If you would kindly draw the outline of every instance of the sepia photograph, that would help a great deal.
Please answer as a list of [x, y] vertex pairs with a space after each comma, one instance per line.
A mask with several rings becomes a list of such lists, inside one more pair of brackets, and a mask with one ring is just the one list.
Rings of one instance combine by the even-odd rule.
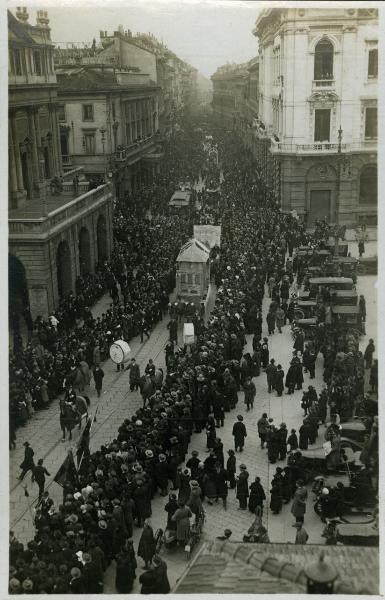
[[4, 514], [8, 516], [2, 555], [8, 595], [147, 594], [380, 594], [380, 520], [378, 374], [379, 341], [377, 288], [379, 243], [377, 160], [381, 2], [296, 2], [225, 0], [109, 0], [104, 2], [29, 0], [23, 7], [9, 1], [3, 13], [8, 35], [2, 51], [8, 62], [8, 94], [5, 86], [4, 180], [9, 190], [4, 221], [9, 253], [2, 290], [8, 293], [8, 320], [5, 324], [5, 380], [4, 417]]

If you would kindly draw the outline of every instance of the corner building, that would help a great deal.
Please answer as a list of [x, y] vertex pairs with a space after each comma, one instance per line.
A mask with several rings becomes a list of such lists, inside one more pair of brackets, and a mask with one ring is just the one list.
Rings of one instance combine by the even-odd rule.
[[256, 152], [266, 184], [274, 198], [284, 211], [296, 210], [310, 227], [315, 220], [325, 218], [329, 221], [352, 226], [362, 223], [375, 225], [377, 206], [377, 89], [378, 67], [378, 8], [357, 8], [329, 9], [299, 7], [264, 9], [258, 18], [253, 32], [259, 43], [259, 119], [256, 131]]

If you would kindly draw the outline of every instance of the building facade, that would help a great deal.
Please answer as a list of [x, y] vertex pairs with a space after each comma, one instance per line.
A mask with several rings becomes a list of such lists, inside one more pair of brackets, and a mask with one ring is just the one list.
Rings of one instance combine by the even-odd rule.
[[101, 176], [111, 180], [115, 186], [117, 198], [122, 198], [134, 191], [141, 185], [149, 183], [158, 171], [161, 152], [159, 139], [158, 102], [159, 89], [146, 74], [136, 71], [125, 70], [103, 64], [95, 64], [57, 66], [56, 71], [59, 88], [61, 149], [63, 154], [63, 161], [67, 169], [83, 165], [87, 178]]
[[[8, 11], [9, 59], [9, 305], [15, 315], [46, 316], [57, 306], [61, 297], [74, 290], [77, 276], [94, 270], [97, 262], [109, 257], [112, 246], [112, 193], [110, 185], [103, 185], [94, 190], [89, 190], [89, 183], [83, 176], [81, 166], [64, 174], [60, 146], [59, 107], [56, 76], [54, 72], [53, 50], [47, 12], [38, 10], [36, 25], [30, 24], [27, 8], [19, 8], [14, 15]], [[74, 182], [75, 174], [79, 179]]]
[[256, 153], [266, 185], [270, 188], [272, 196], [285, 211], [295, 210], [310, 225], [319, 218], [352, 226], [362, 222], [370, 224], [375, 222], [377, 210], [377, 98], [378, 58], [378, 8], [310, 8], [265, 8], [257, 19], [254, 33], [259, 43], [259, 108], [256, 131]]

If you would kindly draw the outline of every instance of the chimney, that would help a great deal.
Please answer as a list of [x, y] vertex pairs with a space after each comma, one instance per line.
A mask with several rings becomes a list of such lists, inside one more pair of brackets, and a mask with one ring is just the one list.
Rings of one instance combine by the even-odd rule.
[[47, 11], [39, 10], [37, 13], [36, 21], [37, 25], [38, 26], [42, 28], [48, 28], [49, 20]]
[[29, 14], [27, 12], [27, 8], [25, 7], [17, 7], [16, 14], [16, 18], [20, 21], [24, 23], [27, 23], [29, 18]]

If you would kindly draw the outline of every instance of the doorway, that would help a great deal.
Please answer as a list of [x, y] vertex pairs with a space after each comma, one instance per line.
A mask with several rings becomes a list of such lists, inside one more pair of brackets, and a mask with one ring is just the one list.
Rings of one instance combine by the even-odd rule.
[[331, 207], [331, 190], [310, 190], [310, 206], [308, 222], [309, 225], [314, 224], [316, 220], [322, 220], [325, 218], [329, 222], [331, 217], [330, 213]]

